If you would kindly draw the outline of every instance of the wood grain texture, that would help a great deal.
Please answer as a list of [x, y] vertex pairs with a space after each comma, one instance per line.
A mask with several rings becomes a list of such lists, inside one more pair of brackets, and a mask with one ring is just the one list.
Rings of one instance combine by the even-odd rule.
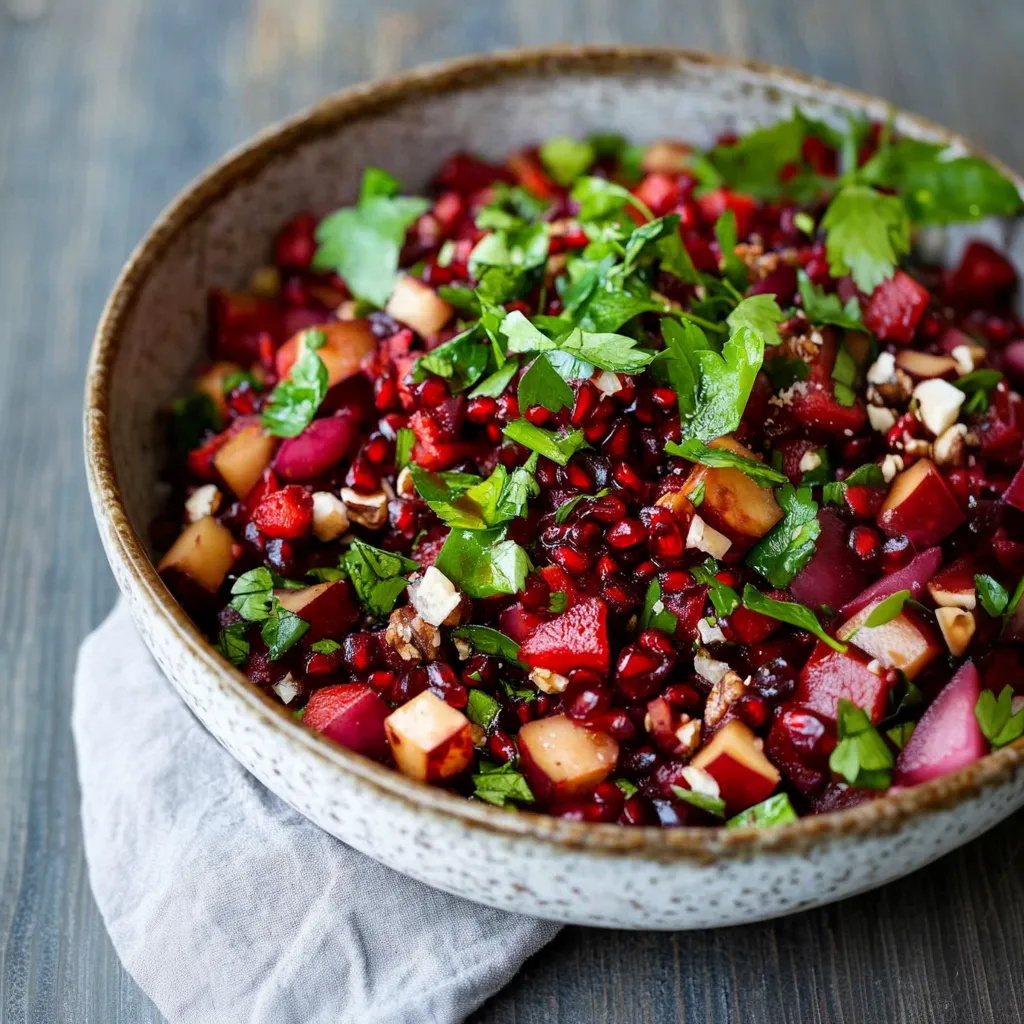
[[[106, 293], [130, 248], [172, 194], [213, 158], [266, 123], [342, 85], [459, 53], [557, 41], [675, 43], [774, 60], [875, 92], [968, 134], [1016, 166], [1023, 166], [1024, 5], [1017, 0], [596, 0], [223, 0], [8, 0], [0, 29], [0, 558], [0, 1021], [155, 1024], [162, 1018], [118, 964], [89, 893], [78, 823], [73, 754], [68, 726], [71, 675], [78, 641], [106, 612], [115, 592], [89, 516], [80, 456], [80, 392], [89, 339]], [[1018, 868], [1024, 823], [1012, 821], [908, 880], [820, 911], [742, 929], [672, 935], [567, 930], [473, 1019], [490, 1024], [617, 1022], [1005, 1022], [1024, 1016], [1024, 888]]]

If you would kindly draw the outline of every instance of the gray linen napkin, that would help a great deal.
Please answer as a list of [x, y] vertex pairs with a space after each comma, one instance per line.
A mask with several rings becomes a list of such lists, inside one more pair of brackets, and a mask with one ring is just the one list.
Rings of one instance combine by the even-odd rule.
[[442, 1024], [459, 1021], [504, 985], [528, 957], [555, 936], [559, 926], [479, 906], [409, 880], [340, 843], [276, 798], [230, 757], [194, 718], [166, 681], [137, 633], [123, 601], [81, 647], [75, 682], [73, 727], [82, 792], [82, 818], [91, 886], [122, 963], [173, 1024], [337, 1024]]

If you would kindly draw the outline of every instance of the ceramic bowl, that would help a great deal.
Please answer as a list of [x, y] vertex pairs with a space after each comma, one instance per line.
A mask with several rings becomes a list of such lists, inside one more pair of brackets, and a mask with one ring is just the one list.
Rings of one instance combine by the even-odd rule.
[[[507, 812], [420, 784], [314, 735], [222, 660], [181, 610], [155, 571], [144, 537], [156, 506], [162, 454], [155, 414], [179, 392], [203, 345], [208, 286], [240, 286], [265, 255], [278, 225], [303, 208], [325, 211], [353, 199], [364, 166], [385, 166], [412, 191], [424, 185], [445, 154], [464, 148], [495, 156], [550, 135], [617, 131], [640, 143], [668, 135], [706, 145], [723, 129], [745, 130], [788, 116], [796, 104], [811, 116], [840, 124], [847, 110], [885, 119], [890, 110], [885, 102], [776, 68], [681, 51], [616, 47], [516, 52], [464, 59], [348, 90], [258, 136], [190, 185], [165, 211], [127, 263], [99, 324], [87, 377], [86, 450], [92, 504], [110, 564], [146, 643], [187, 704], [226, 749], [276, 794], [338, 838], [400, 872], [475, 901], [567, 922], [635, 928], [688, 929], [757, 920], [832, 901], [906, 874], [979, 834], [1024, 804], [1021, 742], [948, 777], [853, 808], [769, 830], [623, 828], [567, 822], [525, 812]], [[898, 113], [895, 126], [910, 136], [968, 144], [933, 124]]]

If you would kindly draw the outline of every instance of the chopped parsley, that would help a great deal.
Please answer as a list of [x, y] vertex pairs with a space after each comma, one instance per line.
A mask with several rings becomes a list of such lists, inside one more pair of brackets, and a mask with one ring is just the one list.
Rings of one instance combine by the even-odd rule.
[[975, 716], [983, 734], [993, 750], [1008, 745], [1024, 734], [1024, 707], [1014, 715], [1012, 708], [1014, 693], [1011, 685], [1006, 685], [997, 698], [991, 689], [983, 689], [975, 706]]
[[787, 479], [784, 474], [761, 462], [751, 458], [747, 458], [726, 448], [709, 446], [695, 438], [690, 438], [680, 443], [668, 442], [665, 447], [666, 452], [709, 467], [738, 469], [763, 487], [773, 484], [785, 483]]
[[761, 593], [748, 583], [743, 590], [743, 606], [747, 609], [810, 632], [838, 652], [842, 653], [847, 650], [847, 646], [830, 636], [823, 628], [812, 610], [798, 603], [778, 600]]
[[837, 728], [839, 740], [829, 759], [829, 768], [853, 787], [881, 790], [890, 788], [895, 760], [892, 751], [872, 724], [867, 713], [847, 700], [840, 697], [837, 706]]
[[327, 368], [315, 351], [327, 341], [324, 332], [315, 329], [305, 331], [302, 335], [299, 354], [287, 377], [279, 382], [270, 394], [261, 414], [262, 423], [266, 430], [275, 436], [289, 438], [298, 436], [312, 421], [327, 393], [329, 380]]
[[798, 489], [787, 483], [778, 491], [778, 502], [783, 512], [783, 518], [747, 555], [747, 563], [777, 588], [786, 587], [812, 557], [820, 530], [818, 519], [818, 505], [813, 499], [810, 487], [802, 486]]
[[524, 803], [533, 803], [535, 799], [523, 775], [510, 764], [497, 765], [481, 761], [479, 773], [472, 776], [474, 787], [473, 796], [499, 807], [506, 807], [509, 801]]
[[419, 568], [418, 563], [399, 554], [378, 549], [360, 539], [355, 539], [342, 559], [342, 563], [364, 609], [373, 617], [379, 619], [387, 617], [392, 610], [399, 595], [405, 590], [408, 583], [407, 574]]

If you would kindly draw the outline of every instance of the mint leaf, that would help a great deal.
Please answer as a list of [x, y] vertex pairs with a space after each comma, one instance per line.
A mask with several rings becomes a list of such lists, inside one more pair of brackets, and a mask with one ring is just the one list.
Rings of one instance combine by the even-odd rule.
[[711, 447], [694, 438], [688, 438], [681, 443], [669, 442], [664, 446], [666, 452], [712, 468], [731, 468], [739, 470], [762, 486], [785, 483], [787, 479], [785, 475], [762, 462], [742, 456], [728, 449]]
[[639, 621], [641, 629], [655, 628], [673, 637], [677, 627], [677, 617], [665, 607], [662, 601], [661, 590], [658, 580], [654, 578], [650, 583], [646, 592], [644, 604]]
[[557, 435], [534, 425], [522, 418], [506, 425], [503, 432], [506, 437], [523, 445], [559, 465], [566, 465], [574, 453], [586, 444], [582, 431], [576, 430]]
[[911, 721], [907, 721], [888, 728], [885, 734], [897, 749], [902, 750], [913, 733], [917, 723]]
[[620, 185], [605, 179], [591, 176], [578, 179], [572, 189], [571, 196], [580, 206], [578, 217], [581, 222], [596, 221], [618, 212], [628, 203], [642, 212], [647, 220], [654, 220], [653, 214], [647, 206], [627, 189]]
[[426, 199], [396, 196], [398, 182], [385, 172], [370, 167], [364, 174], [358, 205], [339, 210], [325, 218], [316, 229], [318, 247], [312, 263], [314, 271], [337, 272], [344, 280], [355, 297], [379, 307], [386, 306], [394, 287], [401, 250], [408, 227], [430, 207]]
[[673, 784], [670, 788], [675, 796], [685, 802], [718, 818], [724, 818], [726, 805], [724, 799], [695, 791]]
[[475, 688], [470, 688], [468, 695], [466, 709], [466, 715], [469, 721], [487, 730], [499, 715], [501, 711], [501, 707], [497, 700], [485, 691]]
[[781, 344], [778, 326], [785, 318], [773, 294], [759, 294], [741, 300], [727, 318], [728, 325], [734, 333], [743, 327], [748, 327], [761, 337], [766, 346], [775, 346]]
[[249, 625], [248, 622], [238, 622], [230, 625], [221, 630], [217, 643], [217, 649], [234, 667], [239, 668], [245, 664], [251, 647], [245, 637]]
[[546, 226], [539, 223], [511, 229], [495, 231], [484, 236], [476, 245], [470, 254], [469, 271], [479, 283], [477, 291], [479, 297], [498, 304], [508, 301], [527, 291], [547, 259], [549, 242]]
[[540, 489], [535, 474], [538, 456], [534, 452], [522, 466], [516, 468], [507, 478], [499, 496], [496, 512], [499, 522], [528, 516], [528, 498], [538, 496]]
[[503, 808], [512, 800], [524, 803], [533, 803], [535, 798], [522, 774], [515, 770], [511, 764], [497, 765], [480, 762], [480, 773], [472, 776], [474, 787], [473, 797]]
[[824, 630], [813, 611], [806, 607], [797, 603], [777, 600], [762, 594], [748, 583], [743, 590], [743, 604], [745, 608], [812, 633], [835, 650], [841, 653], [847, 651], [847, 646], [828, 635]]
[[892, 771], [895, 761], [892, 751], [872, 724], [867, 714], [847, 700], [840, 698], [837, 705], [837, 728], [839, 741], [829, 758], [829, 767], [836, 774], [842, 776], [851, 786], [881, 790], [887, 789], [891, 784]]
[[900, 257], [907, 254], [910, 248], [910, 224], [906, 209], [899, 197], [883, 194], [867, 185], [849, 183], [839, 191], [830, 204], [822, 220], [822, 226], [826, 232], [826, 252], [832, 276], [840, 277], [850, 274], [860, 291], [869, 293], [895, 273]]
[[820, 528], [817, 517], [818, 507], [812, 496], [811, 487], [801, 487], [797, 489], [787, 482], [778, 492], [778, 502], [784, 513], [783, 519], [748, 552], [746, 562], [777, 588], [786, 587], [813, 555]]
[[261, 636], [268, 649], [270, 661], [276, 661], [304, 636], [309, 628], [309, 623], [293, 613], [281, 607], [275, 600], [273, 613], [265, 620], [261, 629]]
[[441, 550], [435, 564], [459, 589], [473, 598], [491, 597], [500, 594], [515, 594], [522, 589], [531, 566], [527, 552], [513, 541], [505, 539], [505, 527], [496, 527], [486, 530], [452, 529]]
[[453, 393], [465, 390], [477, 382], [484, 374], [490, 362], [491, 350], [489, 345], [481, 343], [479, 324], [475, 325], [417, 359], [413, 367], [413, 379], [418, 383], [425, 379], [428, 372], [447, 380]]
[[303, 334], [300, 344], [300, 352], [287, 377], [279, 382], [270, 394], [261, 412], [262, 424], [267, 431], [277, 437], [296, 437], [311, 423], [326, 395], [329, 384], [329, 375], [326, 367], [314, 349], [322, 344], [323, 332], [308, 329]]
[[825, 293], [823, 289], [817, 288], [802, 269], [798, 274], [799, 290], [805, 315], [812, 324], [830, 324], [850, 330], [864, 330], [859, 303], [855, 297], [851, 298], [844, 307], [838, 295]]
[[389, 615], [399, 595], [405, 590], [407, 583], [406, 575], [419, 567], [418, 563], [401, 555], [376, 548], [359, 539], [355, 539], [343, 558], [342, 563], [361, 603], [368, 613], [376, 618], [383, 618]]
[[530, 468], [521, 467], [509, 475], [503, 465], [498, 464], [487, 479], [481, 480], [471, 474], [451, 473], [432, 473], [415, 466], [410, 468], [417, 491], [439, 518], [452, 527], [473, 530], [483, 530], [524, 514], [528, 497], [539, 492]]
[[347, 574], [342, 568], [324, 567], [316, 567], [308, 570], [306, 575], [315, 579], [321, 582], [335, 582], [338, 580], [347, 578]]
[[467, 625], [454, 628], [451, 632], [452, 637], [460, 638], [469, 642], [473, 648], [481, 653], [500, 657], [513, 664], [517, 665], [521, 664], [518, 659], [519, 647], [513, 640], [498, 630], [488, 627], [476, 625]]
[[595, 333], [576, 328], [557, 342], [557, 348], [606, 371], [619, 373], [640, 374], [655, 357], [655, 353], [639, 348], [635, 339], [617, 333]]
[[594, 147], [589, 142], [577, 140], [566, 136], [557, 136], [547, 140], [539, 147], [539, 155], [541, 162], [557, 183], [564, 186], [569, 186], [589, 168], [596, 158]]
[[798, 816], [792, 806], [788, 793], [778, 793], [764, 801], [746, 809], [726, 822], [726, 828], [749, 827], [767, 828], [789, 823], [798, 820]]
[[532, 406], [542, 406], [552, 412], [557, 412], [564, 408], [573, 406], [574, 398], [572, 390], [555, 370], [545, 354], [539, 354], [519, 381], [518, 398], [519, 407], [524, 410]]
[[274, 586], [273, 577], [270, 571], [262, 566], [248, 571], [238, 577], [232, 585], [230, 606], [249, 622], [265, 621], [271, 613], [274, 600], [273, 590]]
[[1008, 745], [1024, 734], [1024, 709], [1012, 714], [1013, 688], [1007, 684], [997, 698], [991, 690], [983, 689], [975, 706], [975, 716], [983, 734], [990, 744], [993, 750]]
[[978, 598], [984, 609], [991, 617], [996, 618], [1003, 614], [1009, 602], [1009, 592], [992, 577], [986, 574], [979, 574], [974, 577], [975, 586]]

